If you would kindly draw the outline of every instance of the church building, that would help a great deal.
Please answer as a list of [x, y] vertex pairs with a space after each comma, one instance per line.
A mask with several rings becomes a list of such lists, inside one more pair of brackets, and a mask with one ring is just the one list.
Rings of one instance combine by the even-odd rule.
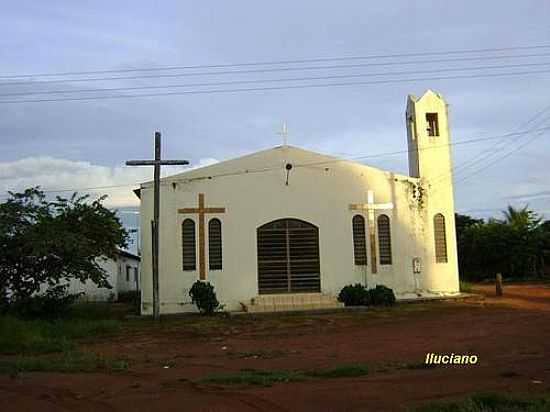
[[[192, 284], [198, 280], [211, 282], [225, 310], [258, 312], [340, 307], [337, 295], [344, 286], [359, 283], [371, 288], [381, 284], [392, 288], [398, 299], [453, 296], [459, 293], [450, 143], [447, 104], [440, 94], [429, 90], [421, 97], [408, 96], [406, 116], [409, 174], [403, 175], [287, 145], [276, 147], [161, 179], [159, 282], [160, 314], [197, 311], [188, 294]], [[151, 222], [153, 218], [153, 183], [147, 181], [140, 188], [142, 251], [141, 279], [143, 315], [153, 312], [152, 283]]]

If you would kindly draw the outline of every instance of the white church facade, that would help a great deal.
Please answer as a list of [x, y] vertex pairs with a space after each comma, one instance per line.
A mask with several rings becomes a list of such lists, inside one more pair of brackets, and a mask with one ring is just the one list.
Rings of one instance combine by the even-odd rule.
[[[219, 300], [229, 311], [270, 311], [339, 306], [335, 298], [345, 285], [360, 283], [370, 288], [381, 284], [393, 289], [398, 299], [457, 295], [459, 287], [447, 104], [439, 94], [429, 90], [421, 97], [409, 96], [406, 111], [409, 175], [404, 175], [286, 145], [273, 148], [161, 179], [159, 282], [160, 314], [197, 311], [187, 294], [193, 283], [200, 279], [213, 284]], [[140, 191], [141, 205], [142, 263], [141, 268], [142, 314], [152, 314], [151, 223], [153, 216], [153, 184], [149, 182], [142, 185]]]

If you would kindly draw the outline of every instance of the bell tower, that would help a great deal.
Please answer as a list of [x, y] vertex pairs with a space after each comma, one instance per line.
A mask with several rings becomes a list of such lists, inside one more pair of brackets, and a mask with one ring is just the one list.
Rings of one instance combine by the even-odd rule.
[[452, 185], [452, 176], [447, 104], [441, 95], [428, 89], [421, 98], [408, 95], [406, 115], [408, 142], [409, 176], [421, 178], [431, 182], [444, 182]]
[[417, 239], [419, 249], [424, 251], [422, 261], [423, 270], [422, 277], [422, 289], [434, 291], [458, 291], [458, 265], [456, 249], [456, 240], [452, 166], [447, 104], [441, 95], [429, 89], [420, 98], [408, 95], [406, 114], [409, 169], [409, 176], [419, 179], [416, 184], [422, 188], [422, 201], [418, 211], [421, 233]]

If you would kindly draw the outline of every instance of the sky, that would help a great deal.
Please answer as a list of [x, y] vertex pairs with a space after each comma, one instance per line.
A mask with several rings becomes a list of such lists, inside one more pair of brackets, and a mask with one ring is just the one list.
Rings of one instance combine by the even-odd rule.
[[[44, 190], [77, 189], [132, 184], [151, 179], [152, 170], [123, 166], [126, 160], [152, 157], [154, 132], [159, 129], [163, 136], [163, 157], [188, 160], [196, 167], [282, 144], [280, 133], [282, 122], [287, 122], [289, 144], [342, 157], [361, 157], [406, 150], [405, 105], [408, 94], [421, 95], [428, 87], [441, 93], [448, 102], [452, 142], [505, 135], [517, 131], [538, 131], [452, 147], [455, 170], [455, 203], [457, 211], [480, 217], [496, 216], [509, 204], [529, 207], [550, 218], [550, 132], [539, 130], [550, 125], [550, 48], [520, 49], [500, 52], [303, 63], [298, 65], [244, 66], [221, 69], [107, 73], [83, 76], [39, 76], [11, 78], [7, 77], [33, 74], [135, 69], [368, 56], [377, 56], [550, 45], [550, 2], [459, 1], [324, 2], [314, 1], [163, 1], [47, 1], [4, 2], [0, 16], [0, 110], [0, 200], [9, 191], [40, 184]], [[403, 79], [397, 82], [329, 87], [88, 100], [12, 103], [16, 100], [101, 96], [106, 92], [81, 92], [88, 89], [168, 86], [172, 88], [126, 90], [110, 94], [124, 95], [176, 91], [383, 80]], [[342, 80], [311, 80], [286, 83], [240, 83], [233, 86], [172, 86], [203, 83], [349, 75], [365, 76]], [[129, 186], [94, 191], [109, 194], [108, 204], [113, 207], [134, 207], [138, 203]], [[407, 154], [366, 158], [366, 164], [407, 174]], [[196, 73], [178, 77], [82, 81], [77, 79], [162, 74]], [[496, 59], [414, 63], [410, 61], [508, 55], [528, 55]], [[531, 72], [539, 73], [477, 78], [447, 78], [457, 74]], [[249, 71], [259, 67], [290, 67], [299, 69], [261, 73]], [[247, 73], [216, 75], [203, 72], [248, 69]], [[305, 69], [309, 66], [354, 65], [358, 67]], [[63, 90], [64, 94], [21, 94]], [[165, 175], [183, 170], [177, 167], [164, 170]], [[404, 71], [424, 71], [420, 74], [390, 74]], [[47, 79], [72, 81], [43, 83]], [[471, 69], [497, 65], [494, 69]]]

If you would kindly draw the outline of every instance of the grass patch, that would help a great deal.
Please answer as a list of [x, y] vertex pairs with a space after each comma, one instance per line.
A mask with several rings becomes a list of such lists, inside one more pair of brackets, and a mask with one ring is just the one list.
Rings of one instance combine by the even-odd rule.
[[367, 365], [363, 364], [355, 364], [351, 365], [343, 365], [332, 368], [324, 369], [314, 369], [305, 371], [306, 376], [316, 378], [334, 378], [351, 377], [355, 377], [364, 376], [368, 374], [369, 370]]
[[76, 303], [71, 306], [65, 316], [67, 318], [73, 319], [96, 320], [107, 320], [105, 319], [121, 320], [130, 314], [134, 313], [134, 310], [131, 304], [127, 303], [117, 303], [96, 302], [92, 303]]
[[237, 373], [225, 374], [216, 374], [207, 376], [199, 381], [201, 383], [212, 384], [235, 385], [256, 385], [269, 386], [276, 383], [282, 383], [297, 382], [312, 379], [333, 378], [354, 377], [363, 376], [368, 374], [368, 369], [367, 365], [361, 364], [356, 364], [352, 365], [344, 365], [331, 368], [325, 368], [302, 370], [266, 370], [244, 369]]
[[117, 332], [120, 326], [117, 320], [105, 320], [65, 319], [47, 320], [43, 319], [31, 320], [20, 319], [12, 316], [0, 316], [0, 354], [42, 354], [68, 351], [74, 348], [74, 340], [86, 337], [111, 335]]
[[550, 395], [542, 396], [512, 396], [488, 393], [490, 394], [477, 394], [461, 400], [455, 401], [430, 403], [413, 410], [416, 412], [545, 412], [550, 410]]
[[128, 364], [126, 360], [102, 358], [92, 353], [87, 353], [75, 351], [66, 351], [62, 355], [48, 356], [21, 356], [6, 358], [0, 360], [0, 373], [15, 375], [22, 372], [60, 372], [64, 373], [85, 372], [91, 372], [101, 370], [120, 371], [128, 369]]
[[460, 289], [460, 292], [467, 293], [472, 293], [473, 291], [473, 284], [469, 282], [465, 281], [460, 281], [459, 285]]
[[272, 371], [250, 370], [241, 370], [240, 372], [229, 374], [218, 374], [210, 375], [200, 380], [200, 383], [232, 385], [256, 385], [269, 386], [275, 383], [283, 383], [303, 381], [307, 378], [301, 371]]
[[227, 356], [231, 358], [247, 359], [251, 358], [258, 359], [272, 359], [282, 357], [287, 355], [288, 351], [278, 350], [259, 350], [257, 351], [235, 352], [227, 352]]

